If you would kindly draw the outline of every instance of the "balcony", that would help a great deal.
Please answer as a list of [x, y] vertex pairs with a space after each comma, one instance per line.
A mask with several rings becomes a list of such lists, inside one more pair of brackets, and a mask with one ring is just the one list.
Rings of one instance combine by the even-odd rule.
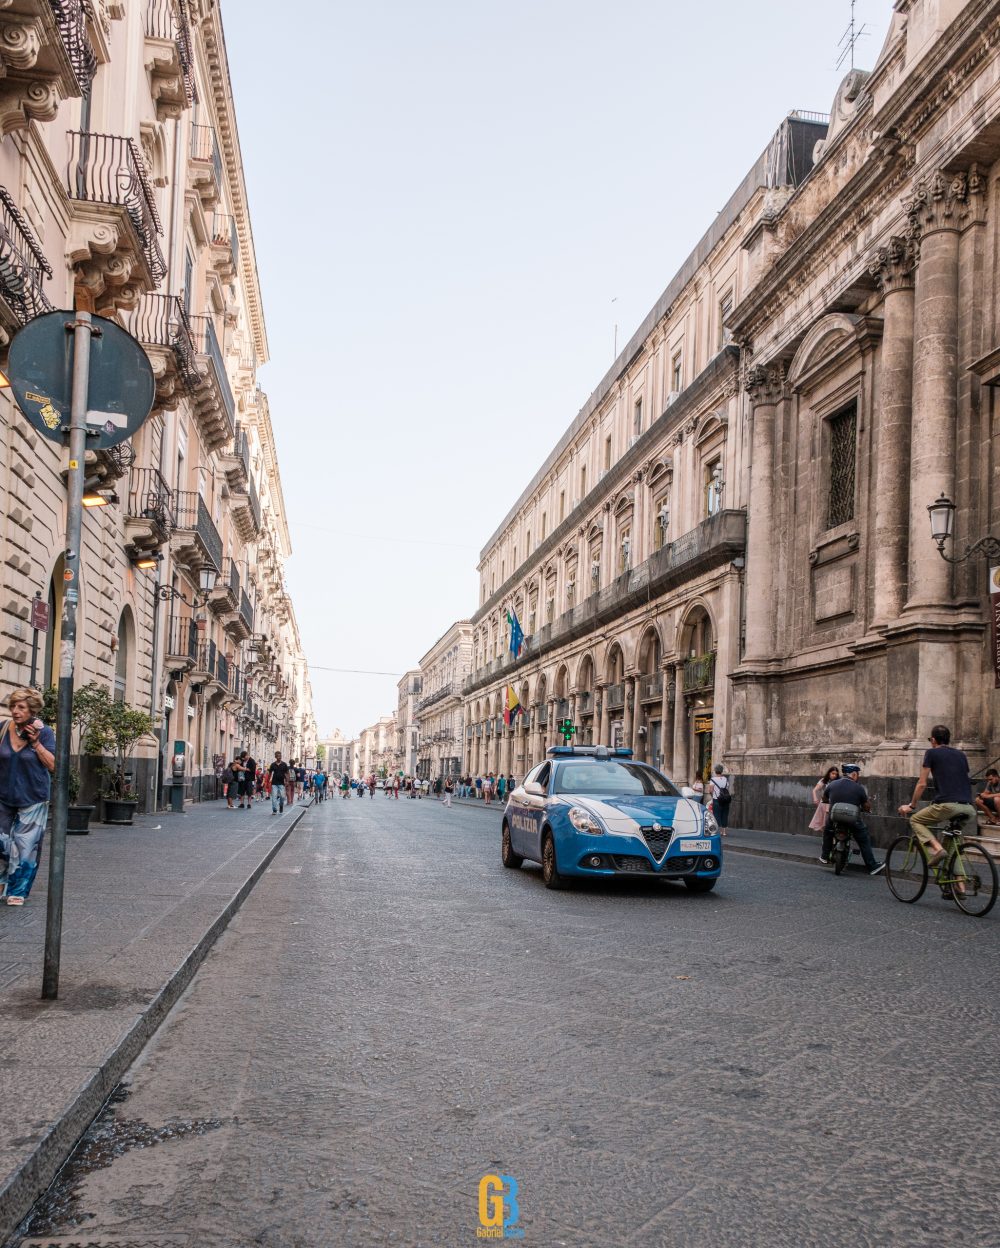
[[196, 398], [199, 421], [209, 450], [218, 450], [233, 440], [236, 432], [236, 407], [225, 363], [212, 316], [199, 315], [190, 317], [193, 342], [203, 383]]
[[221, 574], [209, 596], [208, 606], [216, 615], [234, 614], [238, 612], [241, 590], [241, 580], [237, 563], [231, 558], [225, 558]]
[[151, 363], [156, 383], [156, 405], [159, 409], [176, 409], [183, 391], [193, 397], [204, 383], [197, 366], [190, 322], [182, 300], [176, 296], [148, 292], [141, 297], [130, 318], [129, 329], [143, 346]]
[[0, 319], [7, 330], [14, 332], [28, 320], [35, 316], [52, 310], [52, 306], [43, 289], [44, 278], [53, 276], [52, 269], [6, 188], [0, 186]]
[[210, 231], [211, 261], [214, 269], [223, 281], [233, 281], [239, 272], [239, 239], [235, 220], [232, 216], [214, 212]]
[[66, 171], [66, 189], [70, 204], [72, 221], [66, 249], [79, 281], [91, 293], [98, 313], [133, 307], [140, 293], [156, 289], [167, 271], [159, 240], [162, 229], [141, 151], [132, 138], [72, 131], [68, 133], [69, 154]]
[[196, 102], [197, 96], [194, 75], [194, 65], [187, 0], [147, 0], [145, 35], [145, 67], [150, 76], [150, 88], [159, 121], [178, 117]]
[[663, 672], [640, 677], [639, 686], [639, 697], [641, 702], [659, 701], [662, 697], [664, 683]]
[[83, 0], [5, 0], [2, 5], [4, 21], [3, 35], [0, 39], [0, 133], [5, 135], [25, 127], [33, 120], [41, 122], [54, 120], [61, 100], [84, 95], [89, 91], [98, 64], [87, 27], [87, 10]]
[[201, 496], [196, 491], [178, 491], [175, 500], [176, 527], [172, 539], [175, 557], [194, 572], [209, 563], [221, 575], [223, 566], [222, 541], [218, 531]]
[[175, 526], [172, 492], [158, 470], [154, 468], [137, 469], [132, 467], [124, 518], [126, 535], [130, 554], [157, 549], [168, 540]]
[[192, 684], [203, 686], [216, 679], [218, 654], [215, 642], [211, 641], [198, 640], [193, 666], [190, 673], [190, 677]]
[[625, 689], [624, 682], [607, 686], [605, 693], [605, 701], [609, 710], [622, 709], [625, 703]]
[[168, 670], [183, 672], [191, 670], [197, 658], [199, 633], [195, 621], [188, 617], [170, 618], [167, 630], [165, 656]]
[[[530, 660], [543, 657], [560, 646], [589, 636], [600, 630], [617, 624], [633, 610], [647, 606], [654, 598], [707, 572], [726, 569], [734, 557], [745, 554], [746, 530], [746, 512], [727, 508], [717, 513], [651, 556], [642, 564], [617, 579], [604, 590], [594, 593], [530, 637]], [[464, 682], [463, 695], [473, 694], [508, 674], [516, 666], [511, 655], [503, 655], [475, 671]], [[473, 619], [474, 625], [492, 608], [487, 603]], [[518, 665], [524, 667], [523, 656]]]
[[204, 208], [211, 207], [220, 200], [223, 183], [224, 171], [222, 157], [214, 127], [194, 124], [191, 128], [191, 144], [189, 168], [189, 187], [197, 192]]
[[690, 658], [685, 662], [683, 672], [683, 689], [685, 694], [699, 692], [714, 689], [716, 657], [715, 652]]
[[577, 716], [583, 716], [593, 714], [594, 704], [594, 698], [591, 692], [588, 691], [577, 694]]
[[228, 674], [227, 687], [229, 696], [226, 700], [227, 705], [232, 709], [243, 706], [246, 696], [246, 681], [240, 668], [231, 662], [228, 666]]
[[245, 492], [250, 478], [250, 450], [248, 437], [237, 420], [233, 442], [219, 454], [220, 465], [226, 475], [227, 481], [231, 490]]
[[241, 590], [240, 600], [240, 604], [238, 612], [241, 623], [245, 631], [245, 635], [241, 640], [248, 640], [252, 634], [254, 615], [253, 606], [249, 597], [245, 590]]
[[418, 704], [416, 710], [418, 714], [458, 692], [455, 682], [449, 681], [422, 699]]

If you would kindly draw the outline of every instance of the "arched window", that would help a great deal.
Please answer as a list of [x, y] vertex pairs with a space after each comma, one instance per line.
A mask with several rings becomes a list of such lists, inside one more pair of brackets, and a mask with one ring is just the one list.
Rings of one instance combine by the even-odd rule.
[[129, 687], [135, 655], [135, 632], [131, 610], [127, 607], [122, 610], [118, 625], [113, 698], [118, 703], [124, 702], [128, 699]]

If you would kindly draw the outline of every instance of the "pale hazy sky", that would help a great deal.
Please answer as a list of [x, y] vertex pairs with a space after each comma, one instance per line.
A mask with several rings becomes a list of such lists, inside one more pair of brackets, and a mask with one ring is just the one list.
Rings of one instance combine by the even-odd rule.
[[[402, 673], [417, 662], [452, 622], [476, 611], [478, 553], [613, 360], [614, 323], [626, 342], [792, 108], [829, 112], [839, 79], [837, 44], [850, 19], [850, 0], [714, 0], [314, 0], [299, 0], [287, 30], [277, 31], [272, 0], [224, 0], [223, 11], [272, 360], [260, 377], [269, 396], [294, 553], [286, 571], [308, 660], [320, 730], [355, 732], [396, 708], [396, 677], [326, 673], [322, 667]], [[870, 68], [888, 31], [892, 0], [857, 0], [857, 18], [871, 33], [858, 44], [857, 65]]]

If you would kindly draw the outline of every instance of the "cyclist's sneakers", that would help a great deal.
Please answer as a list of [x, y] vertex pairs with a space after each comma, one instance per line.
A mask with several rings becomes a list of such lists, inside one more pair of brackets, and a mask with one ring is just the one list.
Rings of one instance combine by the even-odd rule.
[[819, 862], [824, 865], [830, 865], [830, 858], [820, 855], [818, 859]]
[[869, 872], [869, 876], [875, 876], [884, 871], [886, 864], [884, 862], [876, 864]]

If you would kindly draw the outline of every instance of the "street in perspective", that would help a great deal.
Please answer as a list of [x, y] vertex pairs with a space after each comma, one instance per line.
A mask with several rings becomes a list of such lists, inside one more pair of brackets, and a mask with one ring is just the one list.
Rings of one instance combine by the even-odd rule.
[[550, 1248], [1000, 1248], [996, 977], [1000, 943], [1000, 0], [826, 0], [715, 4], [304, 0], [279, 14], [262, 0], [5, 0], [0, 31], [0, 806], [0, 1244], [5, 1248], [454, 1248], [497, 1239]]
[[732, 852], [716, 890], [702, 896], [660, 881], [588, 881], [556, 893], [544, 887], [539, 866], [506, 872], [499, 861], [500, 814], [475, 804], [363, 800], [311, 806], [26, 1225], [22, 1247], [68, 1243], [171, 1245], [459, 1244], [476, 1242], [479, 1182], [490, 1172], [514, 1177], [525, 1242], [549, 1245], [746, 1244], [789, 1245], [996, 1243], [997, 1221], [990, 1166], [997, 1145], [997, 1087], [988, 1067], [999, 1013], [991, 982], [997, 959], [996, 924], [970, 933], [969, 920], [939, 898], [903, 913], [882, 881], [852, 869], [839, 879], [813, 863]]

